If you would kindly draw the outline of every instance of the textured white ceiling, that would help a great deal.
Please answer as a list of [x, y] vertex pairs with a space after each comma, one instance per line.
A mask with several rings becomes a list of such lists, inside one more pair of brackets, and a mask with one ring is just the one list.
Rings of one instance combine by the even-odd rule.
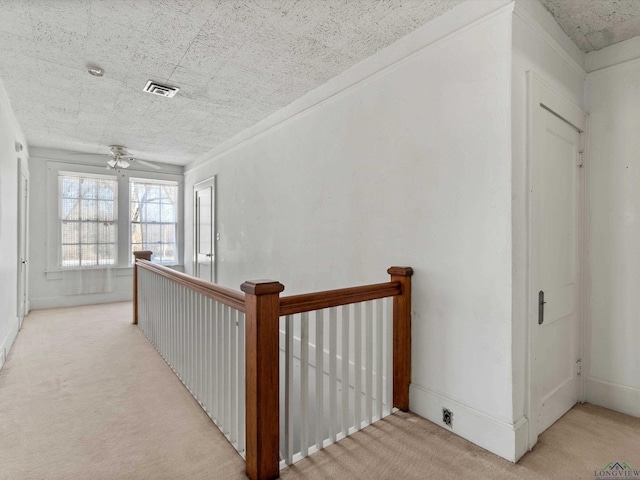
[[[456, 6], [464, 0], [0, 0], [0, 74], [29, 145], [107, 154], [107, 144], [127, 145], [134, 156], [183, 165], [198, 157], [365, 58]], [[541, 0], [584, 52], [637, 35], [640, 0]], [[182, 88], [174, 99], [168, 99], [141, 92], [149, 78]], [[90, 76], [86, 70], [92, 64], [107, 71], [103, 79]]]
[[[457, 0], [0, 0], [0, 74], [29, 145], [107, 154], [106, 145], [123, 144], [141, 158], [184, 165], [355, 64], [463, 1]], [[149, 78], [181, 88], [172, 100], [141, 91]], [[88, 75], [87, 65], [97, 65], [107, 72], [101, 79]]]
[[583, 52], [587, 53], [594, 50], [598, 50], [619, 42], [632, 38], [640, 34], [640, 0], [539, 0], [554, 17], [563, 30]]

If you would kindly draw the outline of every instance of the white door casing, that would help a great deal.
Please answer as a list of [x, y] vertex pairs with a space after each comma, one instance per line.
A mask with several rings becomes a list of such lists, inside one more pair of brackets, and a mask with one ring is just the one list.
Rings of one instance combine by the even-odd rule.
[[194, 185], [194, 273], [196, 277], [212, 282], [216, 282], [215, 247], [215, 177]]
[[529, 447], [533, 447], [539, 435], [581, 399], [582, 381], [580, 375], [584, 315], [583, 308], [584, 276], [583, 247], [584, 183], [582, 174], [584, 133], [586, 126], [586, 114], [555, 92], [532, 72], [528, 72], [529, 102], [529, 177], [530, 193], [529, 216], [529, 383], [528, 414], [530, 422]]
[[29, 310], [28, 301], [28, 240], [29, 204], [28, 200], [29, 190], [29, 173], [24, 167], [20, 158], [18, 156], [18, 280], [17, 316], [20, 320], [20, 329], [22, 324], [22, 319], [27, 315]]

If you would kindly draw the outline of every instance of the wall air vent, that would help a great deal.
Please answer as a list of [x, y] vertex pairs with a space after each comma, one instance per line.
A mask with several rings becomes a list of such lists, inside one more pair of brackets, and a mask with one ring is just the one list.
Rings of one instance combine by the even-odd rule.
[[170, 98], [175, 96], [175, 94], [179, 91], [179, 87], [166, 86], [150, 80], [147, 83], [143, 90], [143, 91], [154, 94]]

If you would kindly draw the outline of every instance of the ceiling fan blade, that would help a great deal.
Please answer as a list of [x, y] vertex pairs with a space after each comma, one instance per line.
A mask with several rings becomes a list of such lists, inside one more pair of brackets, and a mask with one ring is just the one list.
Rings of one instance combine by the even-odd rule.
[[161, 167], [155, 164], [148, 162], [144, 160], [137, 159], [133, 159], [138, 163], [156, 169], [161, 169]]
[[110, 157], [113, 155], [105, 154], [94, 153], [82, 152], [69, 152], [68, 154], [72, 156], [81, 156], [79, 155], [86, 156], [93, 156], [106, 157]]

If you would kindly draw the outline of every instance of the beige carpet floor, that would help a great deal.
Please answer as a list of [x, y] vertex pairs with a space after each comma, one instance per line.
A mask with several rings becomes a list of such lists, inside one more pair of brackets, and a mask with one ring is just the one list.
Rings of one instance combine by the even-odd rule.
[[[0, 375], [0, 480], [53, 479], [245, 479], [243, 461], [131, 321], [131, 303], [124, 303], [31, 312]], [[542, 435], [537, 445], [516, 466], [415, 415], [398, 413], [282, 471], [282, 479], [523, 479], [594, 479], [594, 471], [613, 461], [623, 461], [634, 468], [640, 468], [640, 420], [587, 404], [576, 407]]]

